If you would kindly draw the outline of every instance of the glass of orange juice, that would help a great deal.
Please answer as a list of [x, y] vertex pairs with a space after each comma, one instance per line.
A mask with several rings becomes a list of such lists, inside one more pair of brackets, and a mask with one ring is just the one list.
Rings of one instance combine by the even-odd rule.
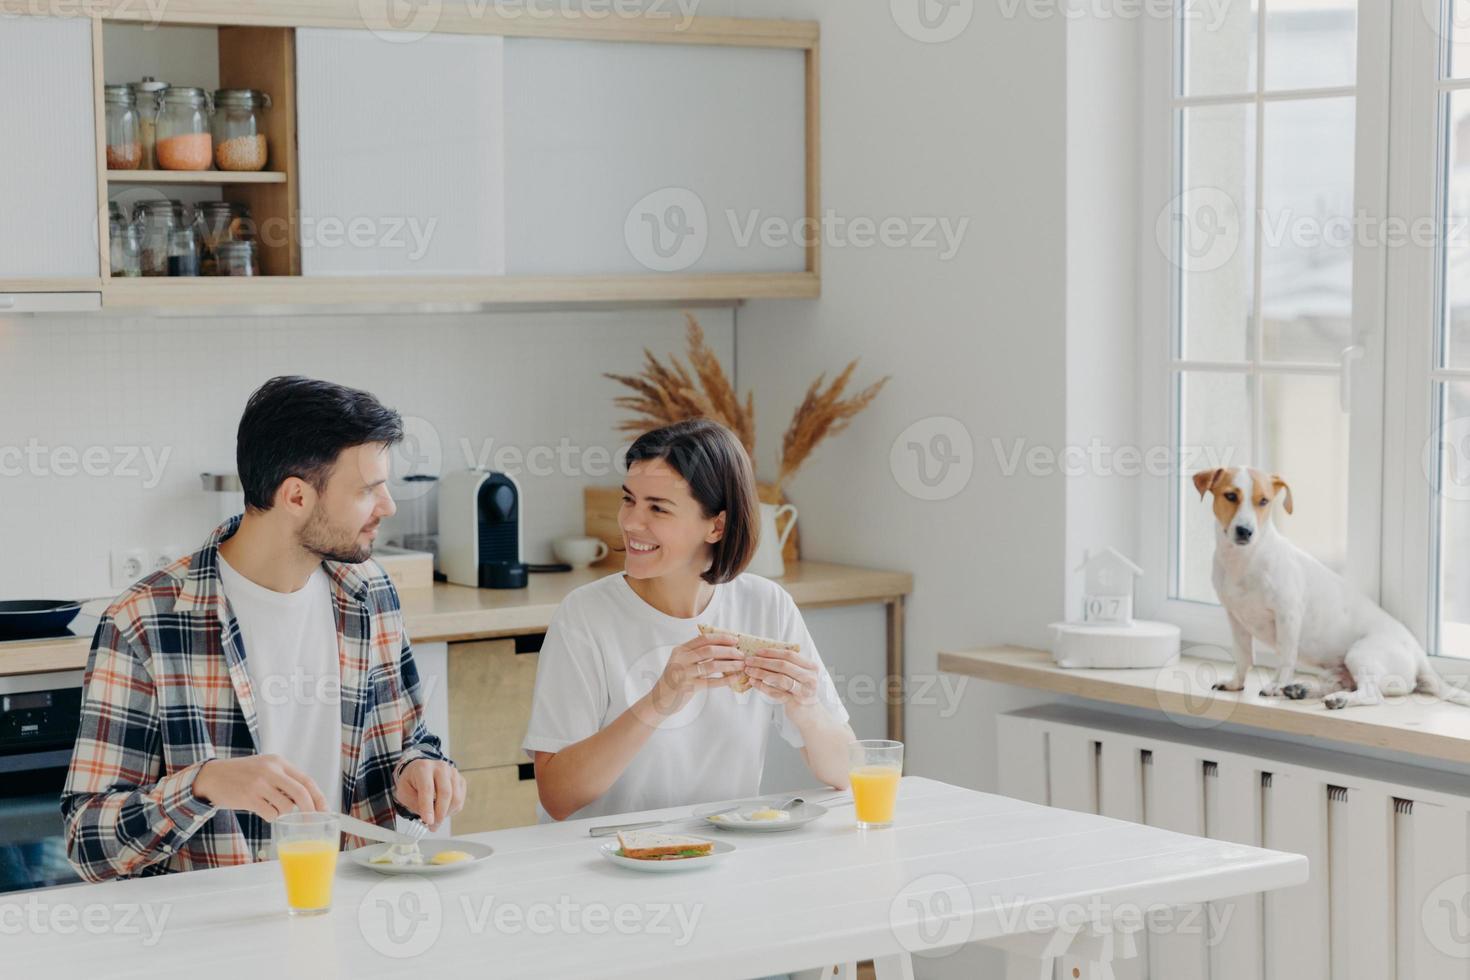
[[340, 841], [340, 825], [336, 815], [330, 813], [298, 811], [280, 815], [272, 824], [272, 834], [285, 881], [288, 909], [291, 915], [311, 915], [323, 913], [330, 909], [333, 883]]
[[850, 779], [858, 826], [862, 829], [886, 828], [892, 825], [903, 760], [903, 743], [889, 740], [858, 740], [850, 744]]

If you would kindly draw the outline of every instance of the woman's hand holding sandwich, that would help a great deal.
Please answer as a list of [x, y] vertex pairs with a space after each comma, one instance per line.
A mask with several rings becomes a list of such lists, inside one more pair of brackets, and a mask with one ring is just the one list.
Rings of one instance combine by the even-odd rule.
[[682, 709], [701, 689], [732, 686], [742, 674], [747, 662], [731, 636], [702, 635], [674, 648], [662, 674], [646, 698], [635, 707], [646, 707], [653, 715], [644, 714], [644, 720], [652, 726]]

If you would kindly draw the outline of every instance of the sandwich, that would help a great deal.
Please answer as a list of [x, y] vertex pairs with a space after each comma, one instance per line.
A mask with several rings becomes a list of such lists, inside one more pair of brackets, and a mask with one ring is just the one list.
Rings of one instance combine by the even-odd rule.
[[688, 836], [659, 833], [650, 831], [622, 831], [617, 834], [621, 856], [638, 860], [678, 860], [708, 856], [713, 850], [713, 841]]
[[[747, 655], [755, 654], [763, 650], [771, 649], [787, 651], [794, 653], [800, 653], [800, 644], [778, 641], [719, 628], [700, 623], [697, 628], [703, 636], [719, 636], [733, 638], [740, 653]], [[742, 692], [748, 691], [752, 685], [750, 678], [742, 673], [736, 680], [733, 686], [736, 691]]]

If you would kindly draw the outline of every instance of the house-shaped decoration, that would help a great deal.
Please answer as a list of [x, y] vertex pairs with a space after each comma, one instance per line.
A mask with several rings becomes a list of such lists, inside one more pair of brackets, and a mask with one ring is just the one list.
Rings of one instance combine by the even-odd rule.
[[1110, 623], [1132, 625], [1134, 578], [1143, 574], [1143, 570], [1111, 546], [1096, 553], [1084, 552], [1083, 561], [1077, 570], [1086, 572], [1083, 607], [1083, 617], [1085, 623]]

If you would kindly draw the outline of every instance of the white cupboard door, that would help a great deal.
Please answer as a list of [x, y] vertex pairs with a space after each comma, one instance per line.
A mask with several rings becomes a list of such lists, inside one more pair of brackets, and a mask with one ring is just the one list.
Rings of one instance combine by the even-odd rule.
[[507, 259], [511, 275], [601, 275], [799, 273], [807, 269], [804, 245], [819, 235], [806, 219], [806, 53], [800, 50], [511, 38], [506, 41]]
[[98, 171], [91, 19], [83, 17], [40, 17], [24, 15], [0, 18], [0, 122], [0, 282], [0, 293], [6, 280], [96, 279], [100, 275]]
[[496, 37], [443, 34], [392, 40], [366, 30], [297, 30], [297, 85], [302, 267], [303, 275], [504, 275], [504, 193], [502, 71], [503, 40]]

